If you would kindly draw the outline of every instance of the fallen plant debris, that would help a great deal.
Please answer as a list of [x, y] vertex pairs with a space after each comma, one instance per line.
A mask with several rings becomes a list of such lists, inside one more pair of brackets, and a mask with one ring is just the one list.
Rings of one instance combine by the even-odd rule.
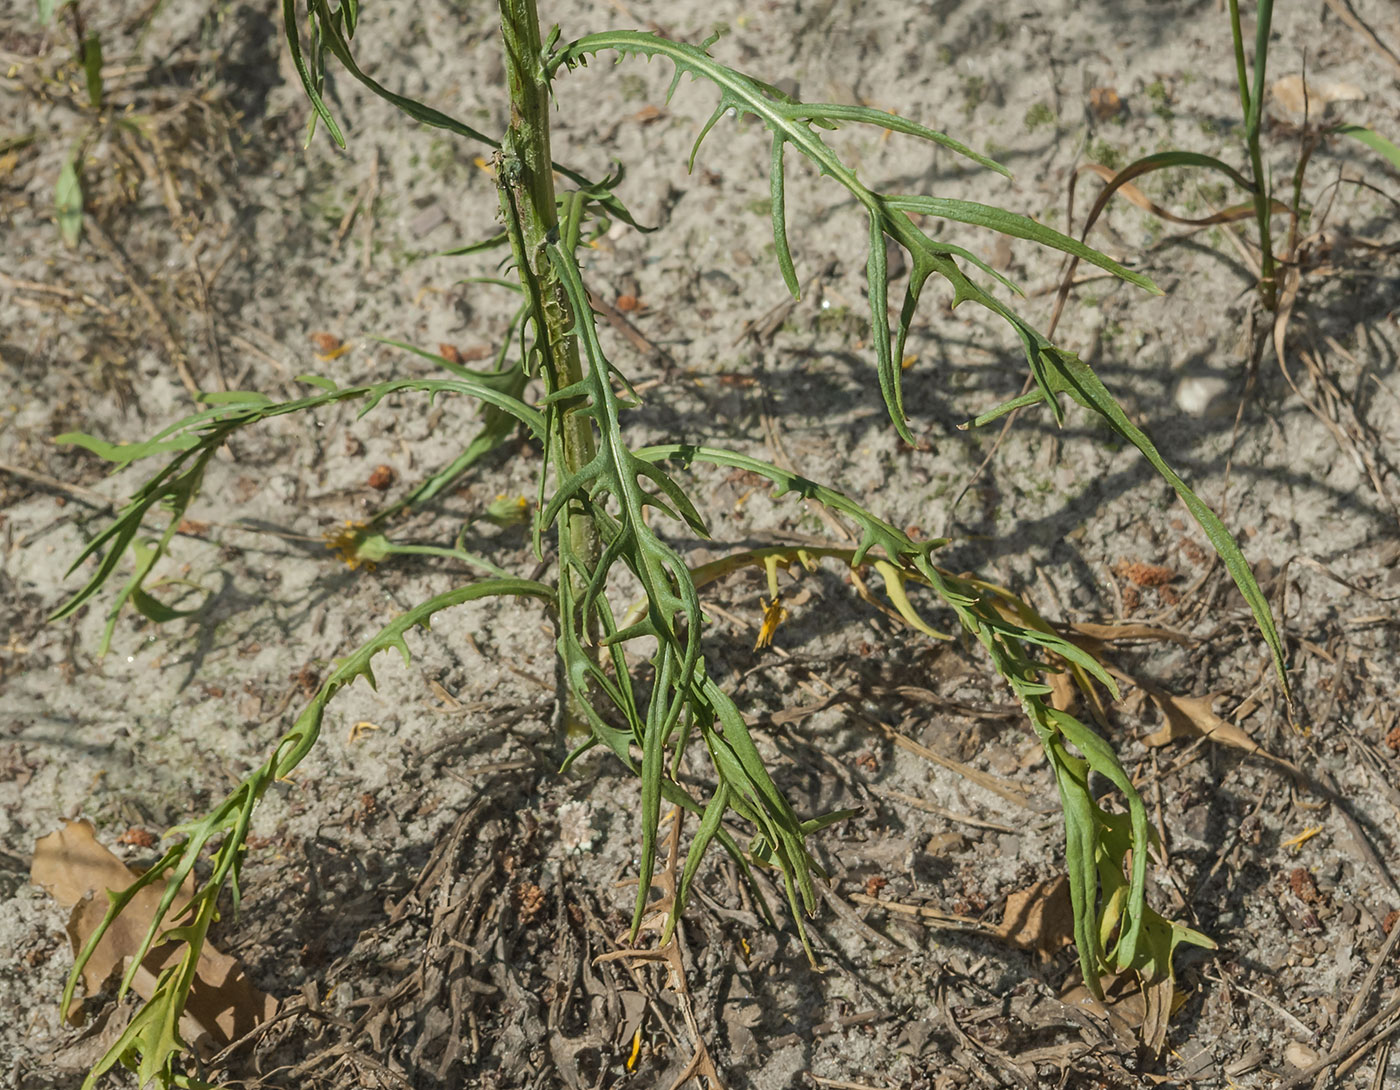
[[1011, 893], [1007, 898], [1002, 920], [992, 932], [999, 938], [1024, 949], [1036, 952], [1047, 961], [1052, 954], [1073, 941], [1074, 920], [1069, 883], [1061, 876]]
[[[156, 940], [137, 965], [131, 962], [144, 948], [148, 929], [169, 910], [162, 903], [162, 891], [151, 887], [139, 891], [115, 917], [108, 898], [131, 885], [138, 875], [97, 841], [92, 823], [82, 820], [71, 823], [36, 842], [29, 880], [45, 889], [70, 916], [67, 929], [75, 955], [84, 953], [82, 977], [87, 996], [97, 996], [119, 979], [119, 995], [129, 988], [148, 1003], [172, 985], [172, 972], [180, 962], [178, 942]], [[204, 942], [191, 978], [177, 985], [188, 990], [177, 1028], [180, 1036], [205, 1059], [275, 1016], [278, 1003], [252, 986], [239, 962]], [[192, 880], [180, 886], [179, 894], [186, 899], [195, 893]], [[172, 926], [178, 927], [185, 910], [179, 906], [173, 911]], [[148, 847], [155, 842], [123, 838], [122, 842]]]

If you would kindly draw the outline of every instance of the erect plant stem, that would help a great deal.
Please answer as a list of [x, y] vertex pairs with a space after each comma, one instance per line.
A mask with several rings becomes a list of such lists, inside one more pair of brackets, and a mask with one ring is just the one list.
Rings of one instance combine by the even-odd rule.
[[1271, 234], [1272, 200], [1267, 178], [1263, 169], [1259, 138], [1261, 125], [1273, 0], [1260, 0], [1257, 7], [1253, 83], [1251, 88], [1246, 66], [1238, 0], [1229, 0], [1229, 7], [1239, 90], [1245, 125], [1245, 134], [1254, 185], [1253, 197], [1260, 245], [1260, 296], [1265, 309], [1273, 311], [1277, 300], [1277, 284]]
[[[583, 376], [578, 343], [573, 333], [574, 316], [558, 278], [544, 252], [545, 243], [559, 226], [550, 144], [548, 80], [541, 57], [542, 46], [535, 0], [498, 0], [512, 118], [496, 162], [497, 187], [517, 270], [532, 315], [543, 376], [548, 393], [579, 383]], [[549, 454], [561, 478], [572, 474], [592, 461], [597, 449], [590, 416], [566, 405]], [[601, 552], [595, 522], [581, 503], [572, 500], [559, 515], [560, 555], [576, 557], [591, 571]], [[561, 558], [561, 591], [581, 596], [585, 580], [581, 572], [565, 569]], [[583, 719], [571, 699], [563, 691], [566, 723], [578, 723]]]

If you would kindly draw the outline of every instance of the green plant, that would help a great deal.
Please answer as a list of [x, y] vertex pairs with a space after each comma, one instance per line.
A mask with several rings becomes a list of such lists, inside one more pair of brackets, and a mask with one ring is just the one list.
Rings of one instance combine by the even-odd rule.
[[[1209, 946], [1209, 939], [1157, 915], [1145, 902], [1146, 865], [1153, 838], [1143, 804], [1107, 741], [1050, 700], [1056, 673], [1116, 695], [1113, 678], [1091, 655], [1059, 635], [1013, 593], [934, 563], [943, 540], [916, 541], [844, 494], [798, 473], [695, 440], [634, 448], [624, 426], [636, 390], [602, 349], [576, 251], [585, 237], [631, 215], [614, 191], [621, 175], [593, 182], [553, 160], [549, 123], [550, 87], [598, 54], [669, 60], [676, 72], [717, 88], [719, 103], [695, 140], [692, 163], [709, 131], [728, 114], [751, 115], [771, 134], [769, 212], [775, 259], [788, 289], [799, 292], [787, 228], [785, 157], [791, 149], [840, 186], [867, 216], [869, 323], [878, 384], [894, 428], [909, 441], [901, 384], [905, 341], [924, 287], [935, 274], [951, 287], [955, 303], [974, 302], [1002, 318], [1021, 340], [1035, 389], [978, 418], [977, 424], [1039, 402], [1061, 421], [1065, 394], [1135, 447], [1168, 480], [1206, 531], [1252, 609], [1282, 678], [1282, 650], [1266, 603], [1226, 528], [1175, 474], [1086, 363], [1054, 344], [968, 274], [970, 266], [1015, 293], [1015, 286], [973, 254], [924, 233], [911, 215], [962, 222], [1054, 248], [1153, 292], [1152, 282], [1069, 237], [995, 206], [940, 197], [880, 193], [865, 186], [823, 137], [843, 124], [865, 124], [933, 143], [999, 174], [1002, 167], [932, 128], [866, 107], [804, 103], [716, 61], [707, 49], [633, 31], [596, 32], [563, 45], [558, 30], [542, 41], [534, 0], [500, 0], [501, 32], [512, 121], [499, 140], [383, 86], [357, 66], [351, 47], [360, 16], [357, 0], [309, 0], [309, 50], [304, 49], [296, 0], [283, 0], [289, 48], [313, 108], [312, 125], [344, 140], [322, 96], [327, 58], [418, 122], [491, 147], [503, 230], [485, 245], [509, 247], [520, 304], [514, 329], [488, 372], [407, 346], [451, 375], [345, 387], [315, 376], [302, 376], [315, 392], [285, 403], [247, 392], [205, 394], [203, 408], [141, 443], [115, 445], [80, 433], [61, 436], [122, 468], [153, 458], [164, 463], [74, 562], [98, 561], [86, 584], [52, 616], [62, 619], [94, 599], [131, 553], [132, 571], [112, 597], [103, 648], [127, 605], [157, 622], [179, 615], [145, 585], [200, 491], [205, 467], [230, 436], [263, 420], [353, 401], [366, 413], [401, 395], [467, 398], [483, 406], [482, 428], [460, 455], [367, 525], [349, 527], [331, 542], [352, 565], [381, 563], [406, 552], [460, 562], [481, 575], [413, 606], [338, 665], [263, 764], [206, 816], [172, 830], [169, 849], [129, 890], [112, 894], [104, 928], [146, 887], [164, 888], [162, 903], [122, 989], [154, 943], [184, 943], [182, 954], [89, 1077], [88, 1086], [119, 1061], [166, 1085], [201, 1085], [178, 1069], [178, 1025], [203, 943], [226, 889], [236, 911], [251, 815], [271, 783], [293, 770], [315, 744], [330, 699], [360, 676], [373, 683], [372, 658], [394, 647], [408, 659], [408, 633], [445, 609], [493, 595], [544, 602], [557, 622], [563, 733], [582, 730], [587, 738], [564, 762], [599, 744], [640, 777], [642, 851], [632, 934], [637, 933], [653, 882], [663, 801], [698, 816], [661, 942], [668, 940], [708, 846], [717, 843], [747, 875], [756, 864], [777, 868], [800, 935], [822, 873], [807, 851], [807, 837], [847, 815], [798, 816], [769, 775], [736, 706], [708, 668], [698, 587], [740, 566], [766, 570], [777, 623], [777, 566], [830, 560], [878, 574], [893, 611], [930, 638], [953, 638], [924, 618], [933, 609], [977, 642], [1016, 695], [1047, 754], [1063, 803], [1077, 946], [1085, 980], [1130, 968], [1150, 983], [1170, 982], [1172, 951], [1181, 940]], [[462, 546], [413, 546], [390, 540], [390, 515], [405, 505], [425, 503], [522, 427], [543, 455], [532, 525], [536, 554], [555, 561], [549, 581], [522, 578]], [[695, 462], [747, 471], [856, 525], [855, 547], [749, 549], [693, 571], [652, 522], [707, 536], [707, 529], [680, 480]], [[887, 240], [907, 252], [909, 272], [896, 322], [890, 318]], [[643, 598], [634, 609], [618, 595], [622, 572], [640, 584]], [[1102, 804], [1089, 773], [1105, 778], [1121, 796], [1113, 810]], [[688, 748], [709, 756], [708, 776], [681, 769]], [[723, 823], [735, 816], [755, 833], [745, 848]], [[102, 934], [101, 928], [81, 953], [63, 1001]], [[537, 403], [524, 400], [531, 379], [544, 384]], [[628, 647], [651, 651], [640, 666], [623, 654]], [[142, 536], [147, 519], [164, 521], [158, 535]], [[573, 187], [556, 192], [556, 173]]]
[[[1244, 164], [1239, 170], [1213, 155], [1174, 149], [1148, 155], [1119, 168], [1121, 157], [1101, 141], [1089, 148], [1091, 167], [1107, 182], [1090, 209], [1080, 237], [1084, 240], [1112, 197], [1121, 190], [1160, 218], [1197, 228], [1253, 218], [1258, 298], [1265, 311], [1276, 311], [1281, 297], [1293, 294], [1298, 282], [1300, 227], [1309, 217], [1302, 198], [1307, 167], [1314, 152], [1329, 136], [1344, 135], [1356, 139], [1400, 170], [1400, 148], [1368, 128], [1344, 122], [1319, 126], [1304, 125], [1299, 156], [1292, 173], [1290, 203], [1276, 200], [1271, 177], [1264, 167], [1261, 141], [1273, 0], [1260, 0], [1257, 6], [1252, 72], [1245, 51], [1245, 40], [1238, 0], [1229, 0], [1229, 15], [1240, 107]], [[1216, 172], [1244, 194], [1246, 201], [1201, 218], [1182, 218], [1155, 206], [1130, 185], [1136, 179], [1156, 171], [1178, 167]], [[1165, 90], [1159, 81], [1148, 87], [1145, 93], [1160, 115], [1171, 117]], [[1288, 216], [1288, 230], [1283, 240], [1274, 238], [1273, 216]], [[1061, 301], [1066, 296], [1077, 258], [1071, 257], [1061, 287]], [[1207, 118], [1201, 120], [1203, 133], [1214, 136], [1213, 122]], [[1280, 285], [1279, 265], [1287, 270], [1291, 284]]]
[[1038, 101], [1028, 108], [1024, 117], [1024, 126], [1027, 132], [1032, 132], [1041, 127], [1055, 124], [1056, 116], [1051, 106], [1043, 101]]
[[1153, 112], [1162, 120], [1169, 121], [1174, 117], [1171, 105], [1171, 97], [1163, 82], [1159, 79], [1148, 85], [1144, 90], [1144, 94], [1152, 104]]
[[[77, 245], [82, 233], [84, 205], [84, 197], [81, 176], [83, 162], [90, 145], [105, 127], [104, 104], [104, 88], [102, 75], [103, 55], [100, 35], [95, 31], [87, 32], [80, 8], [76, 0], [39, 0], [38, 9], [41, 23], [50, 24], [58, 9], [68, 8], [72, 18], [76, 62], [82, 69], [86, 94], [82, 105], [94, 115], [72, 145], [57, 179], [54, 192], [54, 210], [61, 237], [70, 248]], [[124, 128], [135, 131], [135, 126], [128, 121]]]

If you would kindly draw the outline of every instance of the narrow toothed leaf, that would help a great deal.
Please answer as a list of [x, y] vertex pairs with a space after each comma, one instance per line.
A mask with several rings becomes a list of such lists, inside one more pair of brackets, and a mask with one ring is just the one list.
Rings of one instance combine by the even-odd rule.
[[1029, 240], [1046, 247], [1070, 254], [1106, 270], [1118, 277], [1154, 294], [1163, 293], [1148, 277], [1130, 270], [1089, 246], [1027, 217], [985, 204], [948, 198], [912, 196], [891, 196], [884, 199], [887, 206], [905, 212], [915, 212], [986, 228], [1008, 236]]
[[[283, 0], [283, 13], [285, 34], [294, 67], [301, 81], [303, 89], [311, 103], [315, 114], [325, 125], [335, 143], [343, 149], [346, 145], [343, 134], [330, 113], [321, 96], [322, 73], [318, 72], [313, 75], [302, 52], [296, 10], [296, 0]], [[308, 145], [314, 128], [307, 135]]]
[[994, 160], [974, 151], [950, 136], [898, 115], [867, 107], [826, 103], [818, 104], [796, 103], [791, 112], [791, 116], [830, 122], [854, 121], [874, 125], [890, 131], [913, 136], [935, 143], [1009, 179], [1012, 175], [1007, 168]]
[[867, 288], [871, 313], [871, 329], [880, 387], [891, 420], [901, 438], [912, 445], [915, 441], [908, 427], [903, 405], [900, 361], [893, 358], [890, 336], [888, 305], [888, 271], [883, 228], [878, 217], [872, 213], [869, 223], [869, 249], [867, 257]]

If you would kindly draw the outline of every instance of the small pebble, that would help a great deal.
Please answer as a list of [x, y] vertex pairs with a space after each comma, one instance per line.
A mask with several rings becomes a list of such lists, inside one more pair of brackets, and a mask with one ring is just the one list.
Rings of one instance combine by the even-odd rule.
[[1230, 395], [1231, 384], [1222, 377], [1214, 375], [1193, 375], [1184, 377], [1178, 384], [1175, 395], [1175, 402], [1182, 411], [1194, 417], [1211, 419], [1225, 416], [1233, 412]]
[[1320, 1056], [1318, 1051], [1305, 1043], [1294, 1041], [1285, 1046], [1283, 1056], [1284, 1060], [1295, 1068], [1302, 1070], [1309, 1068], [1319, 1060]]

